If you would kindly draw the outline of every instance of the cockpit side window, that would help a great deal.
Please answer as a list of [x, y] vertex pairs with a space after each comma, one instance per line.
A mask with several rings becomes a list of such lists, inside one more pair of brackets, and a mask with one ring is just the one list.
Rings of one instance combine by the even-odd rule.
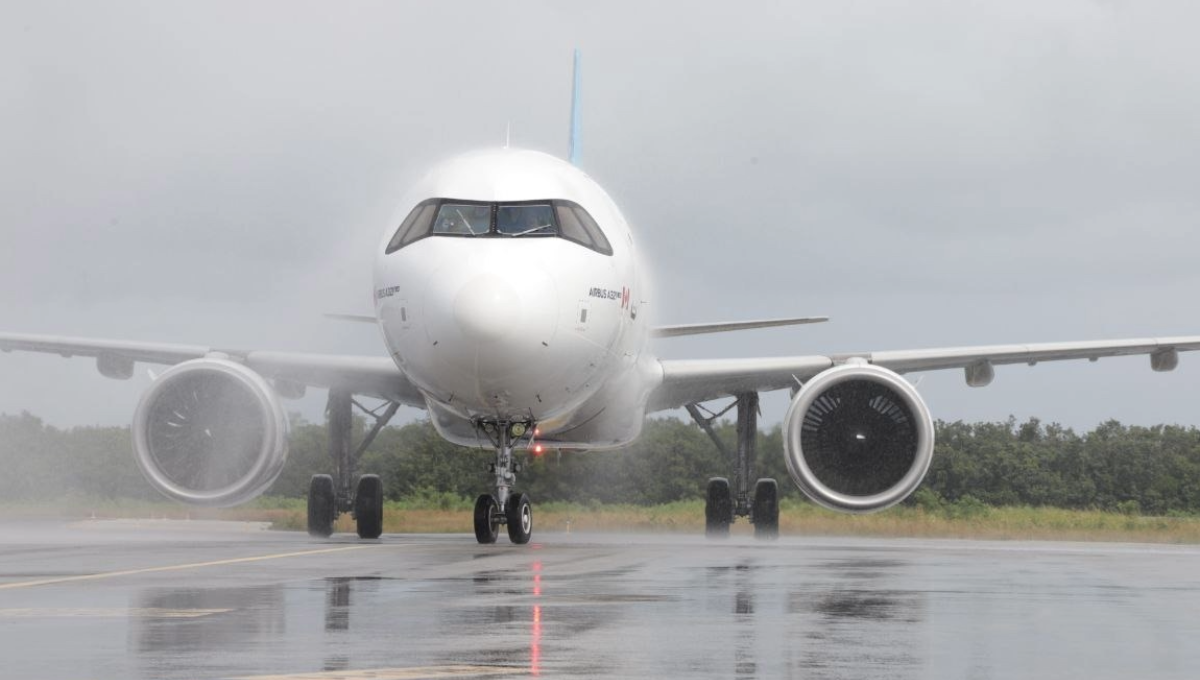
[[435, 199], [425, 201], [417, 205], [401, 225], [386, 248], [385, 253], [389, 254], [421, 238], [430, 235], [435, 214], [437, 210], [439, 201]]
[[441, 198], [424, 201], [415, 208], [401, 225], [385, 250], [388, 255], [422, 238], [433, 236], [522, 238], [539, 237], [560, 237], [605, 255], [612, 255], [613, 251], [598, 224], [581, 206], [570, 201], [550, 200], [497, 203], [467, 201]]
[[612, 255], [613, 251], [599, 226], [589, 214], [579, 205], [565, 201], [554, 201], [561, 236], [567, 239], [606, 255]]

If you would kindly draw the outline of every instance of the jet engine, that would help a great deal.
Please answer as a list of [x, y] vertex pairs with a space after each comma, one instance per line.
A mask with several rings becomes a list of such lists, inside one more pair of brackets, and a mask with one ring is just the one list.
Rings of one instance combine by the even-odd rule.
[[277, 478], [287, 457], [288, 422], [279, 399], [263, 377], [242, 365], [225, 359], [201, 358], [174, 365], [158, 377], [143, 396], [134, 415], [133, 432], [135, 459], [148, 481], [167, 497], [190, 504], [223, 507], [239, 504], [262, 494]]
[[824, 371], [805, 384], [793, 400], [785, 418], [784, 447], [788, 471], [797, 485], [810, 499], [830, 509], [853, 513], [868, 513], [892, 507], [913, 492], [924, 478], [932, 459], [934, 440], [933, 424], [928, 409], [913, 386], [896, 373], [880, 367], [860, 363], [843, 365]]

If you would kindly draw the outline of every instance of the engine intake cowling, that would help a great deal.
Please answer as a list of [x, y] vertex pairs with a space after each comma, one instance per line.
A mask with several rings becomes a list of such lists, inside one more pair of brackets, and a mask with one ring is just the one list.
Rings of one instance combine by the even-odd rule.
[[190, 504], [223, 507], [239, 504], [262, 494], [279, 475], [287, 456], [288, 422], [279, 399], [263, 377], [242, 365], [225, 359], [205, 358], [184, 362], [165, 371], [144, 394], [133, 417], [133, 438], [136, 461], [149, 482], [167, 497]]
[[891, 370], [865, 364], [848, 364], [823, 371], [805, 385], [795, 397], [785, 417], [784, 447], [787, 466], [795, 483], [812, 500], [828, 508], [844, 512], [865, 513], [885, 509], [902, 501], [920, 485], [932, 460], [934, 437], [932, 419], [926, 406], [913, 386]]

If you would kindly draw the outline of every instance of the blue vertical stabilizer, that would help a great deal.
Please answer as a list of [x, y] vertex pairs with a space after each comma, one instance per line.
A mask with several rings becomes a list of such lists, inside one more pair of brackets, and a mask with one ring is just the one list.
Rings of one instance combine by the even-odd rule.
[[574, 165], [579, 166], [581, 148], [580, 144], [581, 120], [580, 90], [581, 86], [580, 63], [580, 50], [574, 49], [572, 89], [570, 131], [568, 157], [569, 162]]

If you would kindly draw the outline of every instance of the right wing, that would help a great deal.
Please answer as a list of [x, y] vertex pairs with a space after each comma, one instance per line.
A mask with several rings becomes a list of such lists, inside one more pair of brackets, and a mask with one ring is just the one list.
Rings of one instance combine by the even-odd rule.
[[1177, 362], [1177, 352], [1200, 350], [1200, 336], [986, 346], [869, 352], [773, 358], [693, 360], [660, 360], [663, 380], [651, 395], [649, 410], [666, 410], [713, 399], [735, 396], [740, 393], [768, 391], [796, 387], [823, 371], [856, 359], [901, 373], [960, 368], [966, 370], [969, 383], [980, 386], [988, 382], [992, 365], [1025, 363], [1031, 365], [1045, 361], [1089, 359], [1128, 355], [1150, 355], [1152, 369], [1160, 371], [1172, 370]]
[[693, 360], [660, 360], [663, 380], [651, 395], [647, 411], [672, 409], [723, 397], [735, 396], [741, 393], [771, 391], [796, 386], [823, 371], [834, 366], [833, 358], [825, 356], [800, 356], [794, 357]]
[[828, 321], [828, 317], [820, 316], [746, 321], [709, 323], [662, 326], [651, 329], [650, 334], [654, 337], [672, 337], [774, 327], [820, 323]]
[[388, 357], [298, 353], [274, 351], [221, 349], [204, 346], [38, 335], [0, 333], [0, 352], [23, 351], [56, 354], [65, 357], [82, 356], [95, 358], [102, 373], [110, 377], [129, 377], [134, 363], [172, 365], [212, 355], [223, 355], [240, 362], [266, 378], [312, 387], [341, 389], [357, 394], [391, 400], [406, 405], [425, 408], [425, 398]]

